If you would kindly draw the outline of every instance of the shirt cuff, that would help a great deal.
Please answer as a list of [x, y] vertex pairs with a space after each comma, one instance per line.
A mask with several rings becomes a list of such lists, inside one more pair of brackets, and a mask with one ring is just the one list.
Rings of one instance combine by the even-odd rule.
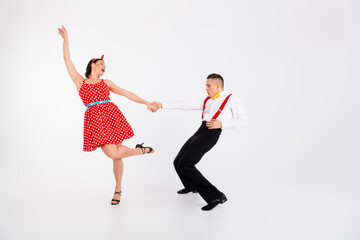
[[166, 109], [169, 108], [168, 104], [169, 103], [165, 102], [160, 103], [162, 104], [162, 109]]

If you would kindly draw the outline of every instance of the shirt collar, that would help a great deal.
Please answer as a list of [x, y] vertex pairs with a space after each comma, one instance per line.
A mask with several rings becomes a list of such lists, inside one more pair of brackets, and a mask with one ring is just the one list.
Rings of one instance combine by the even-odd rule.
[[220, 97], [222, 97], [228, 94], [226, 92], [224, 89], [221, 93], [220, 91]]
[[[221, 93], [220, 91], [220, 96], [218, 97], [223, 97], [227, 95], [227, 93], [224, 89]], [[211, 100], [212, 100], [211, 96], [210, 99]]]

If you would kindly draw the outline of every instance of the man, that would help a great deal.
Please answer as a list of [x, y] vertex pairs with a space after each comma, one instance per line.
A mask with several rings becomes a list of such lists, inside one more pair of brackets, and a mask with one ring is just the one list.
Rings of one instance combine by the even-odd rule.
[[224, 91], [224, 80], [220, 75], [214, 73], [207, 76], [206, 89], [208, 96], [205, 100], [201, 99], [197, 101], [184, 101], [156, 103], [158, 108], [167, 109], [196, 110], [203, 110], [203, 121], [200, 127], [194, 135], [184, 144], [174, 161], [175, 169], [185, 188], [178, 191], [179, 194], [186, 194], [190, 192], [198, 192], [208, 204], [201, 209], [207, 211], [213, 209], [214, 207], [227, 201], [225, 194], [221, 192], [205, 178], [195, 166], [201, 159], [203, 155], [207, 152], [216, 144], [223, 129], [239, 128], [247, 124], [247, 118], [241, 102], [239, 98]]

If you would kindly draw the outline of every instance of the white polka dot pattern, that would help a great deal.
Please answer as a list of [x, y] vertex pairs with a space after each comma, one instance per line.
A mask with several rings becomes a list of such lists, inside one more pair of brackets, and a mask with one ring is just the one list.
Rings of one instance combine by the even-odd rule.
[[[134, 134], [133, 130], [120, 110], [113, 102], [108, 102], [90, 106], [86, 110], [84, 118], [84, 128], [83, 137], [84, 135], [83, 148], [84, 151], [92, 151], [104, 144], [115, 144], [123, 141], [123, 140], [131, 138]], [[94, 84], [87, 84], [84, 79], [79, 94], [86, 107], [89, 103], [106, 100], [110, 100], [110, 92], [107, 84], [101, 78], [101, 82]]]

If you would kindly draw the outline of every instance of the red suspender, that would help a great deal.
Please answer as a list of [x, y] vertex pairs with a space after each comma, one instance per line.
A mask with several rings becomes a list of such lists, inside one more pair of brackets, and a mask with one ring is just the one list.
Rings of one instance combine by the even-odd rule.
[[[217, 119], [217, 118], [220, 114], [224, 108], [228, 100], [232, 94], [229, 94], [226, 98], [221, 105], [219, 109], [212, 118], [213, 119]], [[204, 101], [203, 111], [202, 113], [202, 117], [203, 119], [203, 115], [205, 107], [206, 102], [211, 98], [207, 97]]]
[[220, 114], [225, 106], [229, 98], [232, 94], [229, 94], [223, 102], [219, 109], [213, 117], [212, 119], [216, 119]]
[[202, 118], [203, 120], [204, 111], [206, 102], [211, 98], [209, 97], [207, 97], [204, 101], [203, 109], [202, 114]]

